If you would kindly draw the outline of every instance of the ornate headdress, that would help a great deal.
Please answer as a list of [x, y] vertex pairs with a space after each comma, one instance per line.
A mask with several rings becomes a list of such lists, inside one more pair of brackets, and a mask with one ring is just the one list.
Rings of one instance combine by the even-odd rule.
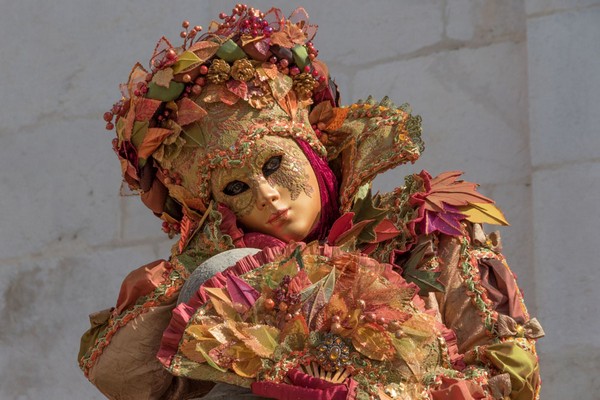
[[[127, 83], [121, 86], [122, 98], [104, 117], [109, 130], [116, 128], [117, 137], [112, 144], [120, 160], [124, 179], [130, 188], [139, 191], [145, 204], [165, 221], [164, 228], [168, 231], [185, 217], [200, 221], [210, 202], [210, 176], [213, 168], [243, 165], [252, 153], [254, 141], [266, 135], [277, 135], [307, 142], [314, 151], [330, 160], [340, 159], [342, 207], [346, 206], [357, 191], [360, 182], [402, 162], [416, 160], [422, 149], [419, 118], [411, 116], [406, 108], [397, 108], [387, 100], [376, 105], [372, 100], [345, 108], [337, 108], [338, 94], [324, 63], [316, 59], [318, 52], [312, 43], [317, 27], [310, 24], [305, 9], [298, 8], [286, 20], [279, 9], [273, 8], [266, 13], [238, 3], [230, 15], [220, 13], [221, 23], [212, 22], [207, 33], [200, 35], [202, 28], [183, 21], [183, 45], [175, 47], [164, 37], [157, 43], [148, 71], [138, 63], [134, 66]], [[385, 141], [385, 155], [377, 150], [381, 140]]]

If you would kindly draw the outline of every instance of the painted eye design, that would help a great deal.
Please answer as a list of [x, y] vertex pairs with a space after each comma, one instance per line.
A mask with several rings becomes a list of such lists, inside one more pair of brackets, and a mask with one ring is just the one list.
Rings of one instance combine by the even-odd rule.
[[226, 186], [223, 190], [223, 194], [224, 193], [229, 196], [235, 196], [244, 192], [249, 189], [249, 186], [245, 183], [241, 181], [237, 180], [229, 183]]
[[267, 177], [277, 171], [280, 167], [282, 159], [281, 155], [277, 156], [272, 157], [266, 161], [262, 168], [263, 176]]

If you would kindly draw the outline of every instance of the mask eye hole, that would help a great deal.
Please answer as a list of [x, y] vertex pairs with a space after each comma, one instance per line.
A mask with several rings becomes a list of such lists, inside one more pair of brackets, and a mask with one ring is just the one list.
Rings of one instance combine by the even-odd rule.
[[244, 192], [249, 189], [249, 186], [245, 183], [241, 181], [237, 180], [236, 180], [227, 184], [225, 188], [223, 189], [223, 193], [224, 193], [229, 196], [235, 196]]
[[275, 172], [281, 167], [282, 156], [280, 155], [269, 158], [262, 167], [263, 177], [267, 177]]

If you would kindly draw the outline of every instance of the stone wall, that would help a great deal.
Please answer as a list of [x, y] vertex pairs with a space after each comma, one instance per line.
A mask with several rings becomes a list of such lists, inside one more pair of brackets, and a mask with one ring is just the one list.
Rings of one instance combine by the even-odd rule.
[[[503, 230], [505, 252], [524, 289], [528, 306], [544, 325], [548, 336], [539, 345], [544, 384], [542, 399], [592, 398], [600, 389], [596, 374], [600, 367], [599, 320], [595, 311], [600, 274], [596, 273], [600, 252], [595, 232], [600, 216], [596, 203], [600, 196], [600, 0], [513, 0], [327, 1], [305, 0], [303, 4], [320, 27], [315, 43], [341, 88], [344, 104], [369, 95], [410, 102], [415, 112], [423, 116], [426, 151], [419, 163], [393, 170], [376, 179], [376, 189], [388, 190], [400, 184], [404, 175], [426, 169], [435, 174], [450, 169], [466, 170], [465, 179], [481, 183], [481, 192], [494, 198], [513, 225]], [[118, 97], [118, 83], [125, 80], [134, 61], [147, 61], [155, 43], [163, 34], [179, 44], [178, 31], [183, 18], [202, 24], [234, 5], [227, 2], [82, 0], [49, 2], [27, 0], [3, 3], [1, 12], [0, 109], [0, 224], [0, 399], [102, 399], [75, 366], [80, 334], [88, 327], [87, 314], [114, 304], [121, 280], [133, 268], [169, 254], [170, 243], [160, 231], [160, 222], [134, 197], [121, 197], [119, 167], [101, 116]], [[259, 1], [252, 4], [266, 11], [273, 4], [291, 12], [287, 1]]]

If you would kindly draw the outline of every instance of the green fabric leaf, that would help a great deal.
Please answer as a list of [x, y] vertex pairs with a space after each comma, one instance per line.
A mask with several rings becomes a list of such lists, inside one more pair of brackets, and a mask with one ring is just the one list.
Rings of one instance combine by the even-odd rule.
[[149, 125], [148, 121], [136, 121], [133, 126], [133, 130], [132, 134], [131, 139], [132, 144], [138, 149], [139, 149], [141, 145], [148, 130]]
[[302, 45], [297, 45], [292, 48], [292, 52], [295, 64], [302, 70], [305, 66], [310, 64], [310, 60], [306, 47]]
[[160, 86], [153, 82], [148, 83], [148, 88], [147, 97], [153, 99], [164, 101], [171, 101], [176, 99], [180, 96], [184, 89], [185, 85], [179, 82], [171, 81], [171, 82], [168, 88]]
[[173, 67], [173, 73], [178, 74], [189, 70], [197, 66], [203, 62], [197, 55], [190, 51], [187, 51], [180, 54], [176, 62]]
[[224, 42], [216, 53], [217, 57], [218, 57], [230, 63], [231, 63], [239, 59], [246, 58], [247, 56], [243, 50], [233, 41], [230, 39]]
[[420, 289], [419, 295], [423, 295], [432, 292], [444, 292], [444, 286], [437, 280], [441, 273], [437, 272], [418, 269], [418, 265], [423, 261], [426, 251], [430, 244], [427, 240], [424, 242], [420, 243], [411, 251], [409, 259], [406, 262], [402, 267], [403, 270], [402, 275], [406, 280], [406, 281], [415, 283]]
[[361, 221], [370, 220], [371, 222], [365, 226], [357, 237], [358, 244], [374, 242], [376, 239], [376, 234], [373, 229], [384, 219], [387, 214], [386, 210], [375, 207], [370, 188], [362, 186], [357, 195], [351, 211], [355, 213], [353, 220], [356, 224]]

